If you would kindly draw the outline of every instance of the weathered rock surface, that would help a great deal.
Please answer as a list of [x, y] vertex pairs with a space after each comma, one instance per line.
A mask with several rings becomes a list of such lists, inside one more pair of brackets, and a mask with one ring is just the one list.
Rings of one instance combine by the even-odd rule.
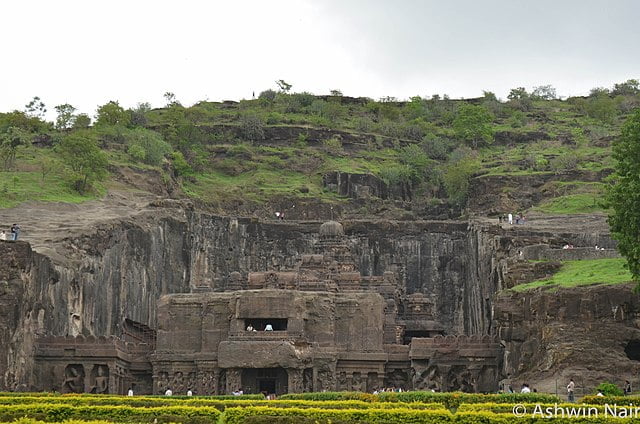
[[575, 380], [577, 386], [591, 389], [601, 382], [609, 381], [622, 387], [624, 380], [636, 381], [636, 377], [640, 371], [640, 298], [634, 293], [632, 284], [611, 286], [603, 285], [557, 290], [538, 290], [521, 293], [500, 294], [495, 301], [495, 315], [499, 337], [505, 346], [504, 371], [515, 389], [523, 383], [528, 383], [540, 391], [555, 392], [557, 382], [561, 395], [566, 393], [565, 387], [571, 377]]

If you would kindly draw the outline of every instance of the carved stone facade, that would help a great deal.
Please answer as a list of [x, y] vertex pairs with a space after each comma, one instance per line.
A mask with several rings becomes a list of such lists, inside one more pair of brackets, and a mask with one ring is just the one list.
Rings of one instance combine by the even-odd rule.
[[229, 274], [227, 281], [213, 289], [210, 284], [194, 284], [191, 293], [164, 295], [158, 302], [157, 337], [147, 338], [151, 330], [130, 322], [122, 336], [129, 339], [59, 338], [40, 338], [36, 357], [42, 366], [37, 378], [41, 388], [72, 392], [123, 393], [133, 385], [137, 393], [162, 393], [168, 389], [179, 395], [191, 390], [199, 394], [223, 394], [241, 390], [245, 393], [277, 393], [334, 390], [371, 391], [382, 388], [488, 391], [497, 390], [502, 352], [499, 344], [490, 336], [445, 335], [444, 326], [438, 320], [438, 305], [428, 294], [414, 293], [407, 295], [398, 283], [398, 276], [392, 271], [379, 276], [362, 276], [358, 271], [339, 223], [331, 221], [320, 226], [320, 237], [312, 253], [301, 256], [293, 270]]

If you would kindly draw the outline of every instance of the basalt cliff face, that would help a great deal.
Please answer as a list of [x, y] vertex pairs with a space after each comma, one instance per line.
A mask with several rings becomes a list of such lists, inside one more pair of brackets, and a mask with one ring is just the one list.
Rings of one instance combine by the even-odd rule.
[[515, 388], [525, 382], [535, 382], [537, 390], [554, 392], [558, 386], [561, 394], [570, 378], [574, 379], [581, 395], [583, 390], [587, 393], [601, 382], [608, 381], [621, 386], [625, 380], [636, 382], [640, 367], [640, 301], [631, 284], [611, 286], [604, 285], [554, 291], [537, 290], [524, 293], [504, 294], [497, 297], [495, 304], [495, 314], [500, 338], [505, 346], [504, 372], [506, 379]]
[[[317, 237], [318, 222], [259, 221], [255, 219], [220, 217], [178, 208], [141, 214], [134, 219], [117, 220], [104, 224], [81, 236], [64, 238], [45, 254], [36, 252], [26, 242], [2, 243], [0, 249], [5, 265], [0, 293], [1, 312], [0, 327], [0, 366], [2, 370], [0, 389], [28, 389], [32, 387], [34, 343], [38, 336], [120, 336], [125, 318], [157, 329], [157, 301], [161, 295], [202, 290], [221, 290], [230, 273], [236, 271], [246, 276], [249, 272], [292, 268], [297, 255], [311, 252]], [[481, 225], [471, 225], [466, 222], [431, 222], [355, 221], [344, 223], [347, 240], [362, 275], [382, 275], [383, 270], [393, 270], [399, 274], [398, 292], [404, 296], [422, 292], [428, 300], [426, 314], [443, 325], [445, 334], [491, 334], [491, 298], [501, 283], [496, 263], [497, 239]]]
[[[504, 347], [503, 375], [515, 383], [540, 383], [538, 388], [551, 390], [554, 379], [591, 373], [593, 380], [637, 373], [640, 353], [640, 337], [637, 302], [629, 286], [606, 286], [555, 293], [549, 292], [505, 293], [500, 291], [517, 283], [553, 271], [552, 265], [542, 267], [522, 260], [522, 255], [550, 254], [531, 245], [557, 245], [565, 241], [583, 245], [613, 246], [608, 234], [588, 226], [564, 233], [545, 228], [509, 227], [485, 220], [455, 221], [342, 221], [347, 241], [361, 275], [374, 276], [390, 270], [398, 275], [396, 291], [401, 296], [420, 295], [421, 315], [440, 324], [444, 334], [497, 335]], [[215, 216], [176, 204], [143, 212], [134, 217], [106, 221], [87, 230], [32, 247], [27, 242], [0, 242], [0, 252], [4, 266], [0, 273], [0, 390], [33, 390], [36, 340], [40, 336], [121, 336], [125, 319], [156, 329], [158, 299], [165, 294], [223, 290], [233, 271], [245, 277], [251, 272], [292, 269], [299, 255], [312, 252], [318, 237], [319, 221], [275, 221]], [[603, 350], [609, 353], [605, 363], [598, 360]]]

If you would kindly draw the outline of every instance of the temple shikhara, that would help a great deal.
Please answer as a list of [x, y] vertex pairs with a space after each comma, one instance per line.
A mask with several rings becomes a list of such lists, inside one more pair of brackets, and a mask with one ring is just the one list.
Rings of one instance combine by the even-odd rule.
[[483, 392], [497, 390], [503, 350], [495, 337], [446, 333], [438, 320], [437, 307], [427, 293], [407, 293], [399, 286], [397, 274], [389, 271], [377, 276], [362, 276], [355, 265], [341, 223], [330, 221], [321, 225], [314, 251], [300, 256], [294, 269], [229, 275], [223, 288], [196, 287], [189, 293], [164, 295], [159, 302], [157, 329], [126, 319], [118, 337], [41, 337], [37, 339], [35, 379], [39, 390], [54, 390], [64, 392], [125, 393], [132, 386], [137, 394], [150, 393], [159, 394], [170, 388], [177, 395], [191, 390], [197, 394], [254, 393], [288, 393], [343, 390], [372, 391], [386, 387], [421, 390]]

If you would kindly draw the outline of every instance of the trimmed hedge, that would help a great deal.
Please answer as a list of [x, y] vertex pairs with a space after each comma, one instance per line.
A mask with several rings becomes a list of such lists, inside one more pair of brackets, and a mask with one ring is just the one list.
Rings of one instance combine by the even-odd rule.
[[554, 395], [536, 393], [522, 394], [477, 394], [457, 392], [449, 392], [443, 393], [437, 392], [410, 391], [406, 392], [383, 392], [377, 395], [358, 392], [335, 392], [313, 393], [289, 394], [281, 396], [280, 399], [328, 400], [340, 400], [355, 399], [372, 402], [380, 401], [385, 402], [402, 402], [409, 403], [413, 402], [436, 403], [441, 403], [448, 409], [456, 408], [464, 403], [555, 403], [560, 402], [560, 399]]
[[434, 424], [438, 423], [467, 424], [593, 424], [631, 424], [638, 421], [633, 418], [622, 419], [602, 416], [595, 417], [559, 418], [548, 418], [537, 416], [518, 417], [511, 414], [497, 414], [489, 412], [463, 412], [454, 415], [447, 411], [419, 411], [406, 409], [384, 410], [371, 409], [367, 410], [338, 410], [302, 409], [285, 409], [258, 407], [248, 408], [230, 408], [222, 415], [222, 423], [229, 424], [358, 424], [366, 423], [377, 424], [385, 423], [394, 424]]
[[5, 405], [59, 405], [82, 406], [115, 405], [135, 407], [189, 406], [193, 407], [208, 406], [223, 411], [227, 408], [232, 407], [263, 406], [286, 408], [292, 407], [299, 408], [344, 409], [366, 409], [370, 408], [385, 409], [395, 409], [402, 407], [413, 409], [423, 409], [434, 410], [445, 409], [444, 404], [432, 403], [367, 402], [353, 400], [343, 401], [276, 400], [237, 400], [233, 399], [225, 400], [192, 399], [154, 398], [118, 397], [91, 398], [83, 397], [53, 397], [49, 398], [37, 397], [23, 397], [0, 399], [0, 406]]
[[81, 420], [100, 420], [115, 421], [120, 423], [127, 422], [156, 422], [160, 423], [165, 422], [200, 424], [216, 424], [221, 413], [218, 409], [211, 407], [167, 406], [152, 408], [138, 408], [127, 406], [117, 406], [113, 405], [105, 406], [81, 406], [65, 405], [30, 404], [26, 405], [0, 405], [0, 422], [14, 421], [22, 417], [32, 418], [52, 422], [59, 422], [72, 419]]
[[279, 396], [279, 399], [292, 399], [301, 400], [322, 401], [345, 400], [358, 400], [368, 402], [374, 402], [378, 401], [378, 395], [361, 392], [312, 392], [308, 393], [288, 394]]
[[518, 404], [496, 403], [479, 403], [477, 404], [462, 404], [457, 410], [457, 412], [490, 412], [498, 414], [512, 414], [515, 406], [522, 407], [531, 414], [534, 411], [536, 407], [544, 409], [549, 408], [560, 408], [566, 410], [573, 408], [595, 408], [600, 415], [604, 413], [604, 405], [591, 405], [572, 403], [557, 403], [552, 404], [536, 403], [522, 403]]
[[601, 405], [608, 404], [612, 405], [613, 404], [628, 406], [631, 405], [636, 406], [640, 406], [640, 396], [597, 396], [592, 395], [588, 396], [584, 396], [581, 400], [583, 403]]
[[[246, 408], [230, 408], [225, 411], [222, 422], [227, 424], [270, 423], [274, 422], [292, 424], [304, 423], [308, 422], [322, 424], [329, 423], [336, 424], [340, 423], [401, 424], [436, 424], [453, 422], [453, 415], [447, 411], [438, 411], [403, 409], [371, 409], [357, 410], [353, 409], [337, 410], [310, 408], [292, 408], [248, 407]], [[262, 420], [255, 419], [260, 416]]]
[[446, 407], [451, 409], [459, 407], [462, 404], [485, 403], [511, 403], [515, 404], [522, 403], [556, 403], [561, 401], [557, 396], [546, 394], [533, 393], [523, 394], [477, 394], [457, 392], [447, 393], [422, 392], [418, 391], [410, 391], [408, 392], [384, 392], [378, 395], [379, 400], [393, 402], [393, 401], [408, 402], [430, 402], [443, 403]]

